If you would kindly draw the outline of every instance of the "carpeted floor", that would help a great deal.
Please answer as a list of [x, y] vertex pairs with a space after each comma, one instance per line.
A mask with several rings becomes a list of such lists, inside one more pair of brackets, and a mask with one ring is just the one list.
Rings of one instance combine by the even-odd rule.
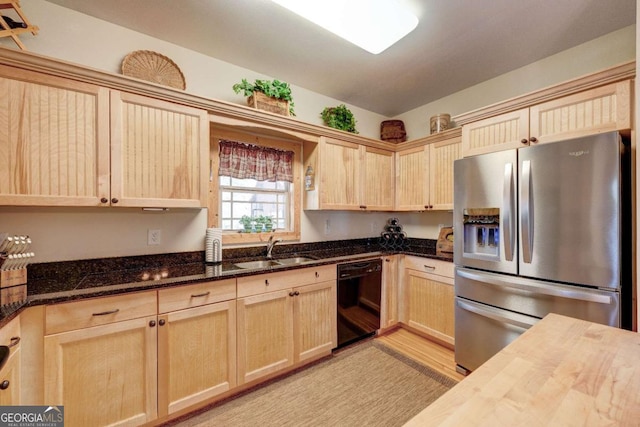
[[231, 426], [235, 427], [306, 426], [399, 426], [403, 424], [455, 385], [455, 381], [439, 374], [374, 341], [367, 341], [335, 354], [332, 358], [234, 399], [221, 404], [190, 418], [170, 425], [182, 427], [212, 427]]

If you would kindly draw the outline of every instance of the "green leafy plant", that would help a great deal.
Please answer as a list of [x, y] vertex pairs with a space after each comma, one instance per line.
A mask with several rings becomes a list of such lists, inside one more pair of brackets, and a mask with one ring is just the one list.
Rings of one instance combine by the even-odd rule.
[[261, 92], [270, 97], [289, 101], [289, 112], [291, 116], [295, 116], [291, 89], [288, 83], [277, 80], [264, 80], [256, 79], [253, 84], [248, 82], [246, 79], [242, 79], [241, 83], [234, 84], [233, 89], [236, 94], [242, 92], [244, 96], [249, 97], [255, 92]]
[[253, 220], [255, 219], [249, 216], [245, 215], [240, 218], [239, 222], [241, 223], [243, 227], [245, 232], [251, 232], [252, 224]]
[[268, 216], [259, 216], [255, 218], [254, 218], [256, 222], [258, 230], [263, 230], [263, 229], [268, 232], [272, 231], [273, 227], [273, 221], [272, 217]]
[[356, 121], [352, 113], [343, 103], [335, 107], [326, 107], [321, 113], [321, 117], [325, 124], [326, 125], [333, 128], [357, 134], [360, 133], [355, 129]]

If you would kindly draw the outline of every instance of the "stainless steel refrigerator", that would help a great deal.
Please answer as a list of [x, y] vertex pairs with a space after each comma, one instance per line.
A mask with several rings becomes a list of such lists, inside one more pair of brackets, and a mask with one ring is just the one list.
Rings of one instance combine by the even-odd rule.
[[627, 189], [629, 183], [627, 150], [617, 131], [592, 136], [498, 152], [457, 160], [454, 165], [454, 261], [456, 265], [455, 284], [455, 357], [460, 370], [474, 370], [544, 316], [552, 312], [618, 327], [629, 327], [631, 296], [627, 294], [630, 289], [630, 200]]

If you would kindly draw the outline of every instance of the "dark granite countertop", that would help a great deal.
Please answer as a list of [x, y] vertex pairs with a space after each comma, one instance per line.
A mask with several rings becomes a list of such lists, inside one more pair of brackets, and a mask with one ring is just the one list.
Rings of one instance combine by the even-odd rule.
[[20, 305], [2, 307], [0, 314], [0, 326], [10, 320], [23, 307], [69, 301], [85, 298], [164, 288], [178, 285], [246, 276], [344, 262], [354, 259], [396, 254], [405, 254], [451, 261], [451, 259], [436, 256], [435, 240], [423, 239], [407, 239], [404, 245], [395, 247], [383, 247], [378, 239], [372, 238], [275, 246], [273, 253], [274, 259], [301, 256], [310, 257], [311, 261], [290, 265], [280, 265], [256, 269], [244, 269], [237, 267], [235, 263], [264, 258], [264, 247], [224, 249], [222, 263], [208, 264], [204, 262], [204, 251], [195, 252], [110, 258], [33, 264], [28, 267], [28, 300]]

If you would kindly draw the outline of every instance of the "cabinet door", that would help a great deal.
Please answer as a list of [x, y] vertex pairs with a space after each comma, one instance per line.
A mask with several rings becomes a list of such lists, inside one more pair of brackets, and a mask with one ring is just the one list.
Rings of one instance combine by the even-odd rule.
[[320, 209], [353, 210], [359, 210], [361, 203], [360, 189], [361, 171], [359, 145], [328, 138], [324, 138], [320, 142], [320, 164], [317, 172], [320, 176]]
[[11, 353], [5, 365], [0, 372], [0, 383], [2, 386], [0, 389], [0, 406], [21, 405], [20, 392], [20, 382], [21, 378], [20, 371], [21, 369], [20, 346], [11, 348]]
[[109, 196], [109, 99], [108, 90], [97, 86], [44, 75], [29, 71], [0, 66], [0, 205], [81, 206], [99, 206], [101, 198]]
[[65, 426], [130, 426], [143, 424], [157, 418], [157, 359], [156, 316], [140, 318], [45, 336], [44, 340], [45, 380], [44, 401], [52, 405], [65, 405]]
[[364, 158], [364, 176], [362, 180], [362, 198], [364, 209], [371, 210], [392, 210], [394, 202], [394, 158], [392, 152], [387, 151], [365, 146], [360, 147]]
[[206, 111], [141, 96], [115, 91], [111, 92], [111, 203], [116, 206], [157, 207], [206, 207], [208, 170], [209, 124]]
[[336, 280], [317, 284], [298, 287], [294, 289], [294, 341], [295, 361], [299, 362], [319, 356], [330, 354], [332, 349], [337, 346], [337, 299]]
[[492, 152], [506, 150], [523, 146], [523, 142], [528, 144], [529, 132], [529, 109], [523, 109], [489, 118], [462, 126], [462, 150], [465, 157]]
[[292, 289], [288, 289], [239, 299], [237, 301], [238, 361], [238, 384], [244, 384], [272, 373], [276, 372], [293, 364], [293, 297], [289, 295]]
[[381, 330], [395, 326], [398, 322], [398, 256], [393, 255], [384, 257], [382, 276], [381, 320]]
[[531, 107], [530, 112], [531, 127], [530, 134], [542, 143], [579, 137], [602, 132], [631, 129], [631, 81], [624, 81], [583, 92]]
[[421, 146], [399, 152], [396, 153], [396, 198], [395, 209], [399, 211], [409, 211], [424, 210], [429, 208], [429, 150], [428, 146]]
[[429, 145], [430, 153], [429, 157], [430, 161], [429, 196], [431, 210], [453, 210], [453, 187], [454, 177], [453, 173], [454, 161], [462, 157], [462, 144], [460, 138], [454, 138]]
[[234, 388], [236, 383], [236, 315], [235, 301], [228, 301], [169, 313], [159, 317], [158, 342], [158, 386], [159, 416], [170, 414]]
[[433, 337], [449, 345], [454, 345], [454, 294], [453, 279], [424, 273], [407, 269], [405, 273], [405, 296], [406, 300], [404, 306], [406, 310], [404, 322], [418, 331]]

